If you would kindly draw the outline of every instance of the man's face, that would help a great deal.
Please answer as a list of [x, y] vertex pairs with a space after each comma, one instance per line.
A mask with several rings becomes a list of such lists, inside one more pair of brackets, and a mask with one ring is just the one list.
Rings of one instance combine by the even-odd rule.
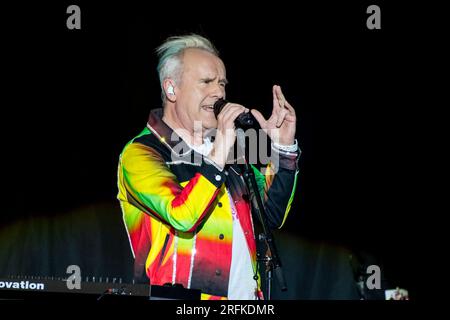
[[178, 88], [176, 104], [176, 112], [179, 119], [185, 128], [192, 130], [194, 127], [194, 121], [201, 121], [203, 130], [217, 128], [217, 121], [214, 114], [213, 105], [219, 98], [225, 98], [226, 73], [224, 64], [218, 57], [204, 50], [198, 49], [187, 49], [182, 58], [182, 68], [181, 83], [177, 84]]

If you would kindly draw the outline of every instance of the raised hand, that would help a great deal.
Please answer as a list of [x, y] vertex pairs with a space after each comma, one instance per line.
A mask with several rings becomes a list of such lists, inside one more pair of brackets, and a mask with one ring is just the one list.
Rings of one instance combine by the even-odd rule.
[[252, 109], [251, 112], [259, 123], [261, 127], [266, 133], [272, 141], [276, 142], [282, 145], [291, 145], [295, 143], [296, 121], [296, 114], [294, 109], [285, 98], [283, 94], [280, 86], [274, 85], [273, 88], [273, 109], [270, 117], [267, 121], [262, 114], [258, 110]]

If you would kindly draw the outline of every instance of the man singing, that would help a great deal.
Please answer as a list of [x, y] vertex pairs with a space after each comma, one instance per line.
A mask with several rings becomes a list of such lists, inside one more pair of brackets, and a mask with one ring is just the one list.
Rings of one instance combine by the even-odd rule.
[[157, 50], [159, 58], [158, 70], [162, 91], [163, 108], [152, 110], [145, 129], [127, 144], [121, 153], [118, 171], [119, 198], [134, 258], [134, 278], [140, 281], [144, 280], [154, 285], [181, 284], [186, 288], [201, 289], [203, 299], [258, 299], [262, 297], [256, 258], [256, 245], [249, 191], [243, 178], [241, 166], [230, 158], [230, 153], [236, 141], [235, 119], [244, 112], [251, 112], [272, 142], [272, 153], [276, 155], [277, 163], [272, 162], [262, 170], [253, 168], [265, 208], [270, 228], [280, 228], [286, 220], [295, 192], [300, 151], [295, 138], [296, 124], [295, 110], [284, 97], [280, 87], [273, 85], [273, 112], [268, 120], [257, 110], [250, 110], [236, 103], [226, 103], [216, 118], [213, 107], [216, 101], [225, 97], [225, 88], [227, 83], [225, 66], [211, 42], [198, 35], [170, 37]]

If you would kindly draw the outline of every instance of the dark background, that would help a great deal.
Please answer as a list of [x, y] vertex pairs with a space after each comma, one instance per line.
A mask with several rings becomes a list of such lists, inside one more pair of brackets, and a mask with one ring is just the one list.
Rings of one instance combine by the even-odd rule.
[[[412, 8], [379, 3], [382, 13], [382, 30], [368, 30], [366, 9], [371, 3], [296, 4], [278, 1], [270, 4], [222, 2], [167, 3], [147, 6], [127, 3], [90, 3], [79, 1], [73, 3], [19, 5], [4, 11], [4, 81], [3, 154], [3, 200], [0, 230], [0, 275], [64, 276], [68, 264], [79, 264], [85, 276], [119, 276], [129, 280], [132, 259], [117, 199], [116, 173], [118, 157], [124, 145], [145, 126], [149, 110], [161, 105], [154, 50], [167, 36], [195, 32], [208, 37], [219, 50], [227, 68], [227, 99], [259, 109], [268, 117], [272, 106], [271, 86], [279, 83], [288, 100], [297, 110], [299, 143], [302, 150], [300, 179], [294, 204], [284, 229], [276, 234], [291, 290], [287, 293], [274, 292], [277, 298], [324, 299], [356, 298], [350, 255], [365, 264], [378, 264], [382, 267], [383, 285], [388, 288], [404, 287], [417, 297], [417, 259], [415, 252], [421, 231], [415, 224], [417, 214], [422, 211], [417, 152], [423, 141], [417, 121], [419, 97], [413, 93], [420, 90], [417, 80], [421, 71], [421, 49], [430, 39], [424, 30], [410, 23]], [[67, 30], [66, 25], [66, 7], [78, 3], [81, 9], [81, 30]]]

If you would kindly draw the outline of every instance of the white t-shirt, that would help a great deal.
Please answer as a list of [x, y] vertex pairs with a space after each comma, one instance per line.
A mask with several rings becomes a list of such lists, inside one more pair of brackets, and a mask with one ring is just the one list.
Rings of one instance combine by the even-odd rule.
[[257, 284], [253, 278], [254, 274], [250, 255], [244, 234], [235, 209], [234, 203], [229, 193], [230, 203], [233, 214], [233, 225], [232, 258], [228, 290], [228, 299], [233, 300], [256, 300], [257, 298], [256, 294]]

